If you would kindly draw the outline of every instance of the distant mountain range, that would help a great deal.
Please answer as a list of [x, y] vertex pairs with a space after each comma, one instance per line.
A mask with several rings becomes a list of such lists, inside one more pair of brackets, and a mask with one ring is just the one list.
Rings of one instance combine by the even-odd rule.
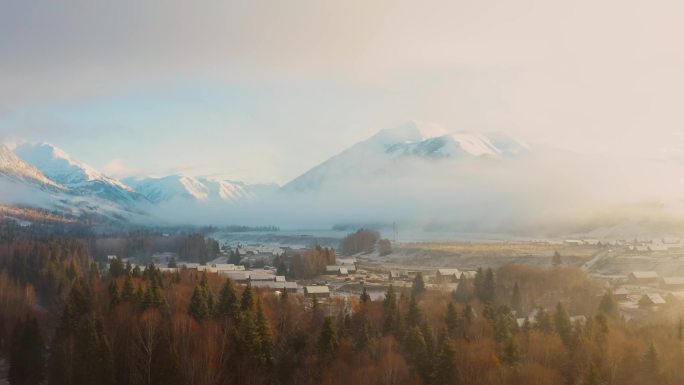
[[[671, 207], [643, 199], [646, 195], [634, 185], [634, 170], [628, 165], [621, 166], [629, 172], [621, 174], [613, 162], [537, 146], [533, 147], [502, 133], [433, 133], [411, 122], [396, 128], [385, 129], [333, 156], [282, 186], [271, 184], [253, 184], [217, 178], [180, 175], [115, 179], [76, 159], [55, 146], [45, 143], [25, 143], [12, 148], [0, 146], [0, 214], [12, 207], [37, 210], [53, 217], [61, 215], [70, 220], [81, 218], [126, 223], [172, 225], [178, 224], [217, 225], [227, 224], [297, 226], [303, 228], [319, 228], [341, 223], [417, 223], [422, 229], [442, 229], [459, 232], [534, 233], [591, 231], [595, 228], [612, 229], [641, 228], [640, 222], [659, 229], [684, 230], [684, 223], [673, 217]], [[650, 191], [658, 191], [656, 183], [639, 183]], [[653, 168], [639, 175], [661, 175]], [[624, 175], [622, 182], [614, 176]]]
[[74, 216], [85, 215], [98, 215], [105, 219], [139, 222], [154, 222], [156, 206], [192, 209], [205, 206], [215, 208], [223, 206], [233, 208], [256, 203], [279, 194], [313, 193], [344, 183], [354, 183], [359, 178], [397, 175], [410, 171], [402, 169], [404, 161], [417, 159], [426, 162], [480, 160], [487, 162], [495, 162], [526, 154], [530, 150], [526, 144], [501, 134], [491, 135], [462, 133], [428, 136], [414, 123], [410, 122], [397, 128], [383, 130], [309, 170], [282, 187], [274, 184], [252, 184], [216, 178], [170, 175], [162, 177], [142, 177], [120, 180], [107, 176], [93, 167], [72, 157], [64, 151], [48, 143], [23, 143], [10, 150], [7, 146], [0, 146], [0, 204], [34, 207]]

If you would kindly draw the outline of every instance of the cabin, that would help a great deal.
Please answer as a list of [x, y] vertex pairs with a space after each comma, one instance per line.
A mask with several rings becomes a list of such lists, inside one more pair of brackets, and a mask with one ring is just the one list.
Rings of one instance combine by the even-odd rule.
[[642, 297], [639, 301], [639, 306], [644, 307], [655, 307], [660, 306], [666, 304], [666, 302], [660, 294], [656, 293], [649, 293], [642, 296]]
[[271, 281], [275, 282], [275, 278], [276, 276], [272, 274], [259, 272], [248, 272], [250, 282], [259, 281]]
[[663, 280], [663, 287], [668, 290], [678, 291], [683, 290], [684, 290], [684, 277], [680, 276], [676, 277], [663, 277], [662, 282]]
[[286, 282], [264, 281], [256, 281], [250, 283], [252, 288], [256, 288], [277, 291], [281, 292], [286, 291], [289, 293], [296, 293], [298, 288], [297, 282]]
[[458, 281], [460, 277], [461, 273], [458, 269], [448, 269], [442, 268], [438, 270], [436, 276], [437, 282], [444, 283], [454, 283]]
[[219, 271], [219, 275], [223, 277], [225, 277], [233, 281], [238, 282], [243, 282], [243, 283], [248, 281], [250, 277], [249, 273], [244, 271]]
[[653, 271], [635, 271], [630, 274], [628, 278], [630, 283], [637, 284], [646, 284], [644, 285], [658, 284], [661, 282], [661, 278], [657, 272]]
[[330, 265], [326, 266], [326, 274], [329, 275], [334, 275], [345, 276], [349, 274], [351, 272], [355, 272], [356, 270], [354, 266], [353, 265], [345, 266], [333, 265]]
[[617, 301], [624, 301], [628, 300], [629, 290], [621, 287], [616, 289], [613, 291], [613, 295]]
[[305, 297], [311, 297], [315, 296], [317, 298], [326, 298], [330, 297], [330, 291], [328, 286], [305, 286], [304, 291], [304, 292]]

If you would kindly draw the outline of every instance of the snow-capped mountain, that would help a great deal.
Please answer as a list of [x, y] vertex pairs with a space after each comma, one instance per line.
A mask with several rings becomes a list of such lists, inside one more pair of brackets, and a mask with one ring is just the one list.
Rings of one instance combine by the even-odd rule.
[[283, 187], [287, 191], [303, 191], [312, 190], [329, 183], [339, 182], [347, 178], [363, 176], [374, 177], [403, 175], [411, 161], [454, 161], [466, 159], [476, 161], [499, 161], [511, 157], [519, 156], [530, 150], [526, 144], [503, 134], [455, 133], [445, 133], [434, 136], [427, 134], [413, 121], [397, 128], [382, 130], [368, 139], [356, 144], [308, 171]]
[[50, 144], [44, 143], [24, 143], [14, 149], [14, 153], [27, 163], [41, 171], [46, 177], [68, 189], [71, 194], [83, 196], [93, 196], [127, 206], [142, 202], [144, 198], [130, 187], [115, 179], [106, 176], [94, 168], [73, 158], [64, 151]]
[[156, 178], [150, 177], [125, 179], [126, 183], [153, 203], [158, 203], [175, 200], [184, 200], [204, 202], [218, 202], [237, 203], [257, 198], [278, 188], [274, 185], [249, 185], [242, 182], [213, 178], [178, 175], [170, 175], [164, 177]]
[[4, 178], [18, 182], [28, 183], [40, 188], [54, 190], [64, 190], [63, 186], [45, 176], [40, 170], [21, 159], [8, 148], [4, 145], [0, 145], [0, 173]]

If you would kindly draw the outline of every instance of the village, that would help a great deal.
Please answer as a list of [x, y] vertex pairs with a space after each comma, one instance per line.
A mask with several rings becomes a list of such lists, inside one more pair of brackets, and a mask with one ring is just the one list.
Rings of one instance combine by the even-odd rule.
[[[336, 299], [347, 304], [352, 297], [359, 297], [364, 290], [372, 300], [382, 300], [390, 286], [399, 291], [409, 289], [419, 274], [426, 288], [454, 293], [463, 280], [474, 280], [478, 269], [470, 263], [458, 269], [452, 263], [447, 267], [433, 267], [430, 263], [420, 266], [398, 265], [389, 259], [379, 258], [377, 254], [344, 257], [336, 256], [334, 264], [326, 265], [323, 271], [311, 278], [295, 278], [282, 266], [275, 266], [280, 261], [290, 261], [294, 255], [306, 252], [308, 247], [236, 242], [222, 244], [218, 257], [203, 264], [178, 260], [175, 253], [157, 253], [150, 258], [161, 272], [174, 273], [182, 269], [192, 270], [206, 274], [217, 274], [238, 284], [249, 285], [254, 289], [271, 291], [278, 295], [284, 292], [301, 295], [305, 298], [314, 298], [321, 303], [333, 303]], [[548, 244], [549, 249], [564, 246], [568, 250], [582, 250], [574, 255], [558, 256], [559, 260], [550, 263], [581, 269], [604, 284], [605, 293], [611, 293], [624, 319], [639, 319], [684, 300], [684, 275], [662, 274], [655, 270], [624, 270], [633, 267], [651, 266], [643, 262], [654, 263], [669, 272], [676, 272], [667, 263], [677, 263], [682, 247], [681, 239], [623, 241], [567, 240]], [[517, 314], [517, 321], [520, 326], [527, 320], [534, 323], [539, 309], [534, 308], [527, 314]], [[583, 322], [588, 315], [574, 313], [571, 320]], [[234, 252], [239, 256], [239, 264], [232, 256]], [[121, 258], [134, 266], [136, 262]], [[595, 251], [590, 254], [586, 252], [587, 248]], [[111, 255], [110, 260], [119, 257]]]

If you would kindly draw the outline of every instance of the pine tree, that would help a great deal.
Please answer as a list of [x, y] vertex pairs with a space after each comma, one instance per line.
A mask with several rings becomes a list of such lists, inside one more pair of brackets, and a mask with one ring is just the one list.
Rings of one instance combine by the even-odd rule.
[[259, 336], [259, 359], [262, 364], [269, 365], [273, 362], [273, 340], [270, 326], [265, 316], [262, 308], [261, 301], [257, 301], [256, 318], [256, 326]]
[[652, 342], [649, 347], [642, 360], [643, 370], [648, 379], [652, 381], [656, 381], [659, 376], [660, 370], [660, 361], [655, 347]]
[[198, 321], [203, 320], [207, 318], [209, 314], [209, 309], [205, 292], [200, 286], [196, 286], [193, 292], [190, 303], [188, 307], [188, 314], [196, 320]]
[[511, 298], [511, 308], [517, 313], [515, 314], [520, 314], [522, 313], [522, 309], [521, 302], [522, 304], [520, 289], [518, 283], [519, 282], [515, 282]]
[[481, 298], [483, 302], [489, 302], [494, 303], [496, 298], [496, 291], [494, 275], [492, 268], [488, 268], [486, 272], [485, 279], [483, 285], [483, 297]]
[[605, 293], [602, 298], [599, 305], [599, 311], [603, 313], [607, 316], [612, 318], [616, 318], [619, 314], [619, 312], [617, 304], [613, 297], [609, 293]]
[[556, 310], [554, 314], [554, 323], [555, 329], [558, 334], [565, 345], [569, 347], [572, 341], [572, 325], [568, 313], [560, 302], [556, 305]]
[[387, 291], [385, 296], [384, 303], [387, 308], [395, 308], [396, 306], [396, 295], [394, 290], [393, 285], [390, 284]]
[[424, 280], [423, 275], [421, 272], [417, 272], [412, 284], [412, 294], [413, 296], [421, 294], [425, 291], [425, 284]]
[[485, 295], [484, 292], [484, 286], [485, 276], [484, 272], [482, 268], [478, 268], [474, 279], [474, 293], [475, 297], [476, 297], [482, 301]]
[[559, 251], [555, 251], [552, 257], [552, 265], [554, 266], [558, 266], [562, 264], [562, 260], [561, 255], [557, 252]]
[[122, 300], [125, 301], [129, 302], [133, 300], [134, 296], [134, 286], [132, 281], [132, 277], [129, 273], [126, 277], [124, 284], [122, 295]]
[[276, 275], [281, 276], [287, 276], [288, 274], [287, 267], [284, 261], [280, 261], [277, 268]]
[[319, 352], [324, 356], [329, 357], [335, 353], [338, 347], [339, 343], [336, 332], [333, 326], [331, 317], [326, 317], [324, 321], [318, 341]]
[[253, 310], [254, 306], [254, 298], [250, 283], [249, 285], [248, 283], [247, 285], [243, 291], [241, 299], [241, 310], [244, 311], [249, 311]]
[[472, 281], [466, 277], [464, 273], [462, 273], [457, 287], [453, 294], [454, 299], [458, 302], [465, 303], [469, 302], [472, 299], [474, 290]]
[[546, 312], [544, 308], [540, 308], [537, 313], [536, 320], [537, 321], [536, 325], [538, 329], [544, 333], [549, 333], [553, 332], [553, 322], [551, 319], [550, 315]]
[[116, 278], [125, 274], [126, 270], [124, 266], [123, 261], [118, 256], [116, 257], [110, 261], [109, 273], [112, 278]]
[[261, 349], [261, 343], [258, 329], [254, 319], [254, 315], [250, 312], [244, 312], [240, 320], [238, 331], [238, 350], [242, 353], [255, 358], [259, 357]]
[[514, 365], [518, 363], [521, 359], [519, 350], [514, 338], [510, 337], [512, 338], [508, 338], [504, 347], [502, 359], [506, 364], [510, 365]]
[[364, 304], [368, 303], [370, 300], [370, 296], [367, 291], [365, 286], [363, 286], [361, 295], [360, 296], [360, 301]]
[[460, 324], [458, 313], [455, 306], [452, 302], [448, 302], [445, 318], [445, 323], [447, 330], [448, 334], [453, 337], [455, 336]]
[[177, 262], [175, 257], [171, 257], [168, 262], [167, 267], [170, 268], [176, 268], [178, 267]]
[[409, 329], [404, 342], [404, 350], [409, 362], [421, 371], [425, 368], [425, 362], [430, 359], [427, 355], [427, 346], [423, 334], [418, 326]]
[[406, 323], [408, 327], [412, 327], [419, 326], [422, 319], [422, 315], [414, 296], [411, 296], [409, 303], [408, 309], [405, 317]]
[[121, 301], [121, 295], [120, 295], [118, 286], [115, 280], [111, 279], [109, 284], [108, 291], [109, 291], [110, 305], [110, 309], [114, 309]]
[[230, 279], [227, 278], [219, 294], [219, 298], [216, 307], [215, 311], [217, 318], [222, 319], [230, 318], [235, 320], [239, 317], [240, 311], [240, 306], [238, 303], [238, 294]]
[[456, 350], [453, 343], [449, 338], [445, 336], [440, 344], [439, 352], [436, 357], [432, 383], [435, 385], [453, 385], [457, 384]]

